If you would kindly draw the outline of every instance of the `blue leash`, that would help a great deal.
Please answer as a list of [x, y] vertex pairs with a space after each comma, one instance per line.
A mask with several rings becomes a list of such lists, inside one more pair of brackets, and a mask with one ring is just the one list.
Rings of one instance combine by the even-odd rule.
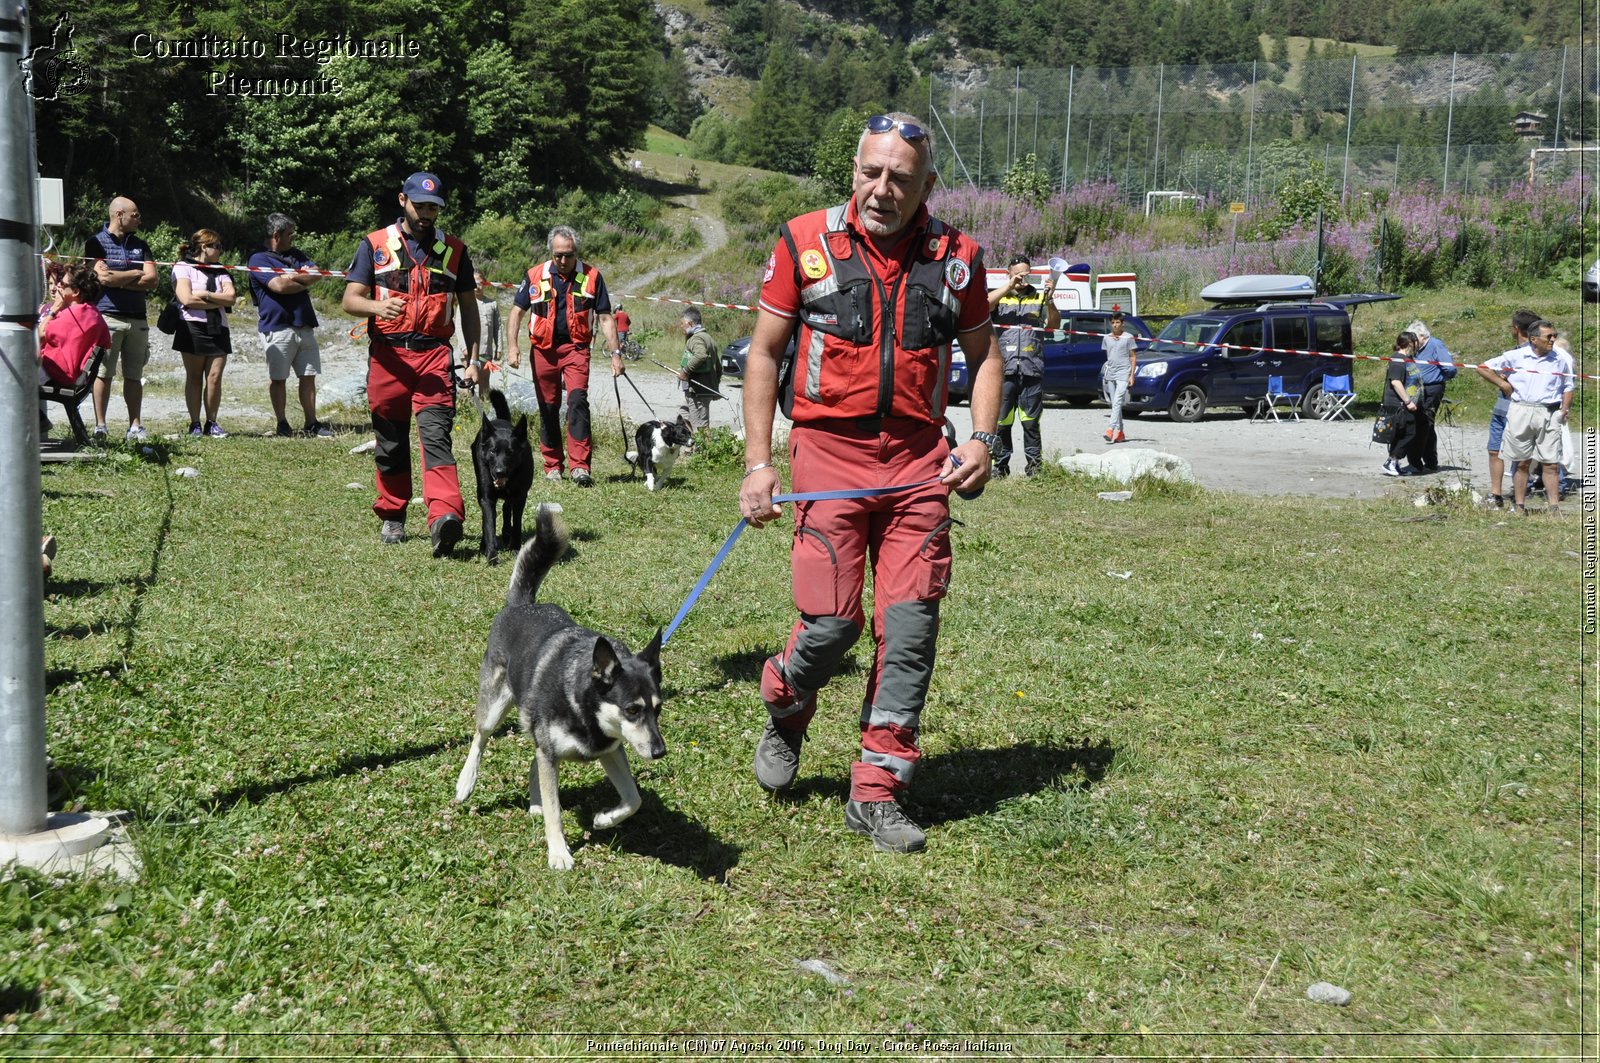
[[[724, 561], [748, 524], [747, 518], [741, 518], [696, 584], [663, 634], [661, 642], [664, 646], [682, 622]], [[939, 483], [939, 477], [914, 483], [880, 488], [790, 493], [773, 496], [774, 504], [787, 502], [868, 498], [906, 491]]]

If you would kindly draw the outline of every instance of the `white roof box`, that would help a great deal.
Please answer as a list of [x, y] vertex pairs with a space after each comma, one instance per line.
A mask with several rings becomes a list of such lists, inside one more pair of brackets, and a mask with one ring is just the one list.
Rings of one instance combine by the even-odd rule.
[[1302, 275], [1274, 275], [1241, 275], [1217, 281], [1204, 288], [1200, 294], [1201, 299], [1210, 302], [1257, 302], [1280, 299], [1310, 299], [1315, 297], [1315, 286], [1310, 277]]

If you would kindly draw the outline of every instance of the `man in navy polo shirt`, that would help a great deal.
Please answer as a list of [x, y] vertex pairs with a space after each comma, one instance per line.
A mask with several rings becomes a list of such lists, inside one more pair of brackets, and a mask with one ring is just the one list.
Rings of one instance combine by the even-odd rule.
[[307, 435], [332, 436], [332, 429], [316, 420], [316, 378], [320, 371], [320, 351], [315, 332], [318, 323], [309, 290], [320, 278], [313, 275], [295, 275], [281, 271], [314, 268], [315, 264], [293, 245], [296, 228], [293, 218], [275, 212], [268, 216], [266, 246], [255, 251], [249, 259], [251, 292], [259, 310], [258, 326], [269, 371], [269, 394], [276, 419], [276, 434], [281, 437], [293, 435], [286, 414], [286, 382], [292, 370], [298, 379], [298, 393]]
[[110, 387], [120, 364], [123, 377], [123, 392], [129, 417], [128, 440], [135, 441], [147, 438], [141, 420], [143, 373], [149, 355], [149, 328], [146, 315], [146, 293], [157, 287], [158, 277], [154, 257], [147, 243], [135, 234], [142, 216], [132, 200], [118, 196], [108, 204], [108, 225], [87, 240], [83, 257], [93, 262], [103, 292], [95, 305], [108, 324], [112, 343], [92, 389], [96, 438], [105, 438]]

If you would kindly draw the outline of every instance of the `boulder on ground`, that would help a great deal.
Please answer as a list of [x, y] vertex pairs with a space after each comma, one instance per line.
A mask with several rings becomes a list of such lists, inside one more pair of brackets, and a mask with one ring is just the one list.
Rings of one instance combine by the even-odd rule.
[[1195, 479], [1190, 462], [1176, 455], [1147, 448], [1117, 449], [1100, 454], [1080, 453], [1062, 457], [1058, 464], [1066, 471], [1129, 483], [1142, 476], [1178, 482], [1193, 483]]

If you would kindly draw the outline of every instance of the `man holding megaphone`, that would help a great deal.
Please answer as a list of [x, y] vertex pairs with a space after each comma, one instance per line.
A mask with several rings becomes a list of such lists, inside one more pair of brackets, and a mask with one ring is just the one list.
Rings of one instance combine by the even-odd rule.
[[1026, 476], [1034, 476], [1043, 462], [1041, 437], [1043, 354], [1041, 328], [1059, 329], [1061, 317], [1053, 299], [1055, 280], [1059, 273], [1053, 269], [1051, 282], [1042, 292], [1032, 284], [1030, 260], [1025, 256], [1016, 256], [1009, 265], [1007, 282], [989, 293], [990, 308], [1004, 362], [1001, 414], [998, 422], [1000, 442], [994, 453], [994, 476], [1009, 476], [1009, 462], [1012, 455], [1012, 424], [1021, 419]]

